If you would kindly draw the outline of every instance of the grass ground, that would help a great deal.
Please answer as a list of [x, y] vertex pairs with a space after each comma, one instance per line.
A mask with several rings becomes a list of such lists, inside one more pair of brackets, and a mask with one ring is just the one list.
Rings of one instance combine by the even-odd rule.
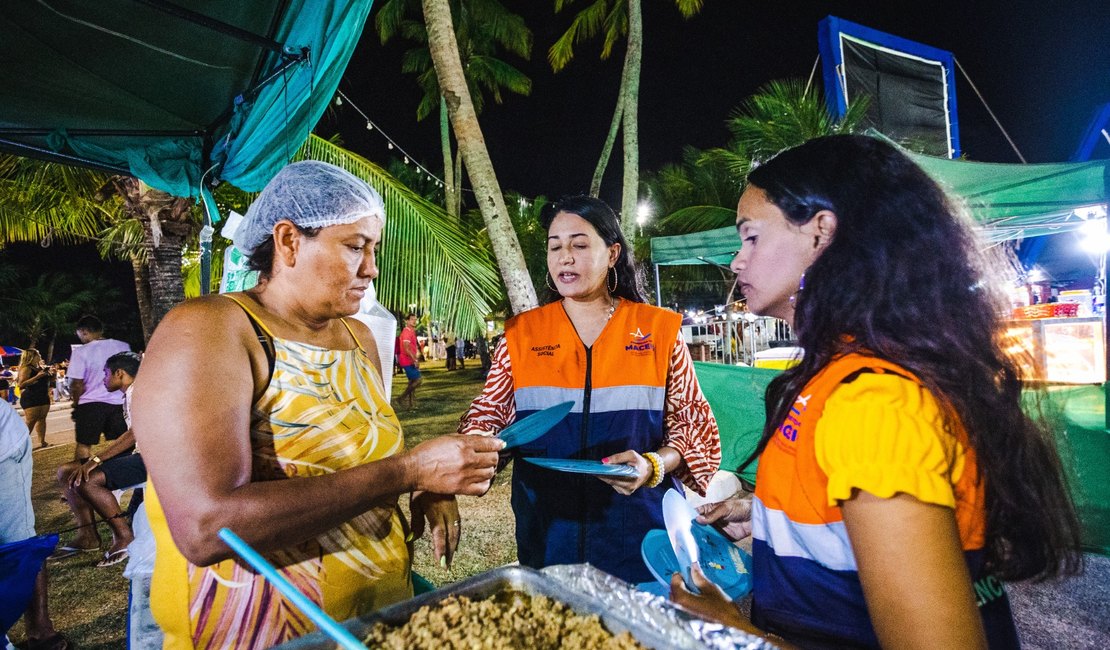
[[[123, 564], [99, 570], [95, 565], [99, 558], [95, 552], [49, 563], [50, 589], [50, 612], [56, 628], [64, 633], [82, 649], [103, 650], [125, 648], [128, 581], [122, 577]], [[499, 475], [489, 493], [480, 498], [460, 497], [460, 508], [463, 519], [463, 536], [451, 570], [442, 569], [432, 558], [428, 536], [416, 542], [414, 570], [438, 587], [513, 561], [516, 557], [512, 514], [509, 504], [509, 475], [509, 469]], [[411, 411], [399, 410], [408, 448], [435, 436], [455, 431], [459, 417], [481, 389], [482, 381], [476, 368], [447, 373], [442, 367], [425, 370], [425, 384], [417, 391], [417, 407]], [[72, 458], [72, 444], [44, 450], [35, 454], [32, 497], [38, 531], [43, 532], [59, 531], [73, 526], [72, 519], [64, 503], [59, 500], [54, 474], [56, 467]], [[21, 621], [12, 630], [10, 637], [18, 646], [25, 639]], [[405, 378], [395, 376], [393, 395], [398, 395], [405, 387]], [[111, 536], [102, 524], [99, 531], [106, 544]], [[62, 544], [73, 538], [74, 533], [63, 533]]]

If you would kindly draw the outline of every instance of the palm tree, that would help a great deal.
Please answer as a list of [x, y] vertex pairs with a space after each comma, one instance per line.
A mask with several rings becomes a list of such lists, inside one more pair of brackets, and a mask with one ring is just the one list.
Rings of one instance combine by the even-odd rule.
[[485, 316], [491, 312], [502, 294], [494, 264], [487, 249], [472, 246], [473, 234], [464, 230], [439, 207], [398, 182], [382, 168], [328, 141], [312, 135], [296, 157], [327, 162], [344, 168], [379, 190], [385, 202], [387, 218], [379, 261], [380, 275], [376, 285], [379, 302], [394, 311], [405, 311], [411, 303], [419, 305], [437, 321], [447, 323], [461, 336], [476, 336], [485, 329]]
[[[39, 241], [49, 236], [63, 243], [96, 240], [102, 256], [132, 260], [144, 330], [147, 339], [161, 315], [186, 296], [199, 294], [200, 280], [196, 230], [198, 222], [190, 203], [141, 186], [135, 179], [108, 176], [92, 170], [10, 157], [0, 159], [0, 241]], [[384, 271], [378, 291], [382, 303], [399, 311], [414, 303], [428, 306], [441, 320], [455, 324], [457, 332], [470, 334], [484, 326], [484, 317], [501, 296], [493, 261], [486, 250], [473, 250], [468, 244], [468, 236], [439, 209], [420, 198], [373, 164], [313, 135], [296, 156], [332, 162], [367, 180], [385, 196], [390, 217], [387, 223], [387, 237], [398, 245], [384, 247], [381, 262]], [[233, 208], [242, 213], [253, 197], [225, 183], [214, 192], [222, 211]], [[221, 237], [214, 237], [214, 278], [219, 278], [221, 252], [228, 242]], [[154, 268], [154, 282], [148, 281], [147, 268]]]
[[[597, 196], [619, 127], [622, 133], [623, 171], [621, 212], [622, 226], [626, 234], [631, 235], [634, 231], [638, 199], [637, 194], [639, 178], [638, 139], [638, 102], [643, 39], [641, 0], [593, 0], [590, 5], [578, 12], [567, 30], [549, 50], [548, 59], [556, 73], [564, 68], [574, 57], [573, 45], [600, 35], [604, 37], [601, 58], [608, 59], [613, 47], [623, 37], [627, 43], [619, 93], [609, 131], [591, 185], [591, 195]], [[699, 12], [702, 6], [702, 0], [673, 0], [684, 17], [689, 18]], [[576, 0], [555, 0], [555, 11], [558, 12]]]
[[477, 203], [487, 227], [492, 248], [496, 256], [506, 290], [514, 313], [520, 313], [536, 306], [537, 298], [519, 244], [512, 226], [501, 190], [480, 128], [460, 57], [448, 0], [422, 0], [430, 52], [455, 134], [473, 185]]
[[7, 330], [19, 333], [25, 347], [36, 347], [44, 338], [48, 340], [43, 355], [44, 359], [51, 359], [56, 338], [59, 332], [71, 330], [77, 317], [82, 313], [100, 311], [119, 299], [119, 292], [99, 278], [66, 273], [41, 274], [33, 278], [24, 273], [16, 273], [0, 286], [4, 289], [0, 294], [0, 326]]
[[817, 137], [842, 133], [856, 133], [864, 128], [869, 99], [866, 95], [861, 95], [849, 104], [844, 116], [838, 119], [830, 113], [820, 93], [797, 79], [769, 82], [736, 108], [726, 123], [732, 137], [727, 148], [710, 150], [708, 156], [718, 158], [736, 178], [745, 178], [753, 163], [765, 160], [783, 150], [803, 143]]
[[112, 176], [93, 170], [11, 156], [1, 156], [0, 164], [0, 239], [7, 241], [58, 241], [62, 243], [96, 240], [103, 257], [122, 257], [132, 261], [144, 334], [147, 338], [163, 315], [184, 297], [180, 279], [180, 251], [184, 241], [195, 229], [196, 218], [189, 200], [176, 198], [146, 186], [133, 177]]
[[659, 171], [645, 175], [644, 184], [647, 193], [651, 196], [654, 210], [665, 217], [657, 222], [653, 229], [662, 228], [659, 234], [675, 234], [700, 231], [718, 227], [721, 221], [734, 218], [735, 207], [741, 193], [743, 177], [738, 177], [718, 156], [710, 156], [704, 151], [689, 146], [684, 149], [680, 163], [666, 165]]
[[[146, 259], [145, 267], [140, 262], [136, 269], [140, 312], [144, 311], [145, 303], [149, 294], [150, 316], [143, 319], [144, 337], [148, 340], [157, 324], [173, 307], [185, 299], [182, 263], [186, 242], [199, 232], [199, 218], [192, 199], [177, 197], [148, 186], [137, 178], [129, 176], [113, 176], [100, 190], [97, 196], [102, 201], [116, 195], [122, 203], [123, 211], [142, 229], [141, 256], [132, 253], [133, 267], [137, 260]], [[145, 282], [140, 276], [145, 268]]]
[[[524, 59], [531, 57], [532, 34], [520, 16], [510, 12], [497, 0], [451, 0], [451, 7], [461, 59], [476, 114], [481, 114], [487, 92], [498, 105], [503, 102], [503, 91], [529, 96], [532, 87], [531, 80], [522, 72], [495, 55], [502, 48]], [[423, 120], [438, 109], [446, 188], [446, 204], [448, 213], [458, 219], [461, 200], [461, 156], [453, 156], [451, 148], [449, 116], [428, 47], [428, 34], [421, 17], [413, 18], [421, 10], [418, 0], [386, 0], [375, 17], [375, 26], [384, 45], [395, 35], [400, 34], [418, 45], [405, 52], [402, 62], [402, 72], [415, 74], [424, 94], [417, 108], [417, 120]]]
[[[513, 191], [508, 191], [505, 196], [506, 204], [517, 239], [521, 247], [533, 286], [542, 290], [545, 285], [545, 277], [547, 273], [546, 253], [547, 249], [547, 233], [541, 224], [542, 213], [549, 200], [543, 195], [531, 199]], [[462, 217], [463, 223], [474, 229], [475, 236], [474, 245], [480, 248], [490, 249], [490, 241], [480, 211], [473, 209], [465, 211]], [[494, 313], [506, 314], [511, 307], [504, 301], [494, 309]]]
[[[865, 127], [866, 98], [858, 99], [850, 104], [844, 117], [838, 120], [831, 116], [819, 93], [797, 80], [773, 81], [755, 93], [734, 110], [726, 123], [732, 135], [727, 146], [703, 151], [690, 147], [685, 150], [680, 164], [669, 165], [645, 178], [645, 184], [656, 202], [656, 208], [664, 217], [653, 224], [652, 234], [669, 235], [709, 230], [732, 225], [736, 217], [736, 206], [747, 175], [753, 165], [774, 155], [782, 150], [822, 135], [857, 132]], [[721, 295], [714, 300], [712, 294], [727, 286], [728, 270], [708, 265], [671, 267], [661, 276], [661, 284], [670, 285], [664, 293], [684, 303], [720, 302]]]
[[730, 225], [735, 221], [735, 208], [746, 177], [752, 166], [786, 149], [816, 137], [841, 133], [854, 133], [863, 130], [868, 98], [862, 96], [850, 103], [844, 116], [838, 120], [830, 114], [820, 93], [797, 80], [770, 81], [733, 111], [726, 124], [732, 136], [727, 146], [700, 152], [694, 149], [685, 150], [682, 164], [668, 166], [648, 180], [652, 194], [666, 198], [667, 203], [660, 206], [662, 234], [675, 234], [713, 229]]

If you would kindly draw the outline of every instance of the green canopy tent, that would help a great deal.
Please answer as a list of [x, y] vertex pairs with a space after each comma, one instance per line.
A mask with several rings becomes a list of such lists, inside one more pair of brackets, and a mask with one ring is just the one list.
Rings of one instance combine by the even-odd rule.
[[[952, 193], [965, 201], [985, 240], [992, 243], [1025, 237], [1064, 232], [1078, 228], [1084, 222], [1075, 211], [1110, 202], [1110, 161], [1102, 160], [1085, 162], [1021, 165], [970, 162], [909, 154], [926, 172]], [[656, 237], [651, 240], [651, 259], [654, 266], [698, 264], [725, 265], [740, 248], [740, 240], [733, 225], [718, 229], [676, 236]]]
[[219, 218], [209, 188], [225, 180], [246, 191], [258, 191], [295, 154], [329, 103], [364, 27], [373, 0], [174, 0], [103, 0], [96, 2], [53, 0], [49, 2], [11, 2], [0, 15], [0, 82], [6, 99], [0, 105], [0, 149], [20, 155], [97, 168], [134, 176], [151, 186], [176, 196], [203, 198], [209, 218]]
[[[1025, 165], [976, 163], [910, 154], [927, 173], [965, 202], [985, 242], [996, 243], [1018, 238], [1065, 232], [1078, 228], [1085, 220], [1075, 213], [1110, 201], [1110, 161]], [[1107, 426], [1109, 392], [1106, 385], [1051, 387], [1045, 409], [1059, 442], [1083, 526], [1083, 545], [1090, 550], [1110, 555], [1110, 430]], [[717, 417], [722, 437], [722, 468], [735, 471], [757, 445], [764, 421], [764, 390], [777, 371], [702, 363], [694, 363], [699, 382]], [[655, 269], [658, 295], [658, 266], [696, 264], [726, 265], [741, 246], [734, 226], [679, 236], [652, 238], [652, 261]], [[754, 463], [740, 474], [745, 480], [754, 480]]]

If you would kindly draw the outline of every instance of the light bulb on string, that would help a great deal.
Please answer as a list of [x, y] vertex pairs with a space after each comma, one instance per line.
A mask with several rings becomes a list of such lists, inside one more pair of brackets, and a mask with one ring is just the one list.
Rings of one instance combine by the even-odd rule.
[[406, 155], [404, 158], [404, 164], [408, 165], [409, 163], [410, 162], [408, 157]]
[[392, 150], [394, 147], [393, 143], [389, 141], [388, 145], [387, 145], [389, 150]]
[[338, 106], [342, 106], [343, 104], [342, 99], [338, 94], [335, 98], [335, 105]]
[[366, 125], [366, 129], [369, 131], [372, 131], [373, 129], [373, 124], [368, 121]]

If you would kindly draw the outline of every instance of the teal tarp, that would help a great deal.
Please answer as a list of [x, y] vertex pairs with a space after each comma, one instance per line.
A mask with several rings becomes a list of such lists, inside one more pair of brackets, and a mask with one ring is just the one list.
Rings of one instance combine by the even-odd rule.
[[679, 265], [713, 264], [727, 266], [740, 247], [740, 239], [734, 225], [722, 228], [683, 235], [663, 237], [655, 237], [651, 239], [651, 258], [653, 263], [661, 266]]
[[[1068, 472], [1072, 491], [1083, 528], [1083, 544], [1086, 549], [1110, 556], [1110, 430], [1106, 425], [1104, 385], [1056, 386], [1049, 388], [1047, 401], [1041, 407], [1055, 434], [1063, 461]], [[780, 371], [695, 362], [695, 371], [720, 427], [722, 447], [722, 469], [734, 471], [755, 448], [761, 435], [765, 417], [764, 393], [767, 385]], [[755, 463], [739, 475], [750, 482], [754, 482]], [[1027, 397], [1032, 398], [1036, 393], [1028, 392]]]
[[137, 2], [128, 0], [60, 1], [48, 3], [10, 2], [0, 14], [0, 85], [5, 90], [0, 107], [0, 148], [17, 154], [112, 169], [137, 176], [149, 185], [178, 196], [200, 196], [202, 176], [206, 184], [224, 179], [245, 190], [258, 191], [292, 157], [326, 108], [365, 25], [373, 0], [188, 0]]
[[[780, 371], [760, 368], [737, 367], [716, 363], [694, 362], [695, 371], [702, 389], [712, 409], [721, 432], [722, 454], [721, 468], [734, 472], [755, 449], [762, 434], [765, 417], [764, 393], [769, 383]], [[738, 474], [750, 483], [754, 483], [757, 463], [753, 463]]]

